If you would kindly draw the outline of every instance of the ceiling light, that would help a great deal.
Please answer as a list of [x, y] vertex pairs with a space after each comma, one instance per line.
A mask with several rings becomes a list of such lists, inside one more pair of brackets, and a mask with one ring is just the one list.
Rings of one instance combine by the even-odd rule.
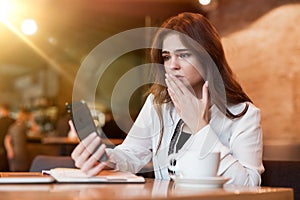
[[211, 2], [211, 0], [199, 0], [199, 3], [202, 5], [209, 5]]
[[21, 27], [21, 29], [24, 34], [28, 35], [32, 35], [36, 33], [38, 28], [37, 23], [36, 24], [35, 20], [31, 19], [26, 19], [22, 22]]

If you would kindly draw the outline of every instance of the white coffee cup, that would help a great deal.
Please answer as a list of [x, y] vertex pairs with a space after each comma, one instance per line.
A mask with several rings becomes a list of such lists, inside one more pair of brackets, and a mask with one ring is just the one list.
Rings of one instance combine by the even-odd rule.
[[[200, 179], [204, 177], [216, 177], [217, 175], [218, 170], [220, 162], [220, 152], [211, 152], [205, 155], [201, 155], [198, 151], [187, 150], [187, 151], [175, 154], [170, 155], [169, 158], [169, 171], [172, 178], [177, 178], [196, 179]], [[172, 175], [174, 176], [176, 177], [172, 177]]]

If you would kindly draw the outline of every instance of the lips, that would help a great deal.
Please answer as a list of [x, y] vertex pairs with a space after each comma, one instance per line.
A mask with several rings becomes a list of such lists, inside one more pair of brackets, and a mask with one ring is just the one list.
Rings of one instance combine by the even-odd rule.
[[180, 79], [184, 78], [184, 76], [179, 74], [170, 74], [172, 73], [168, 74], [173, 77], [177, 77], [175, 78]]
[[185, 76], [179, 75], [174, 75], [176, 78], [181, 79]]

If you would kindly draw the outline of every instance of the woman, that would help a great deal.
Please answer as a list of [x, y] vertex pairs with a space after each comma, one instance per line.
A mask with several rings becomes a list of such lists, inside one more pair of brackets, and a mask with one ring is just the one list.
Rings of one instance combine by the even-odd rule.
[[230, 178], [229, 184], [244, 185], [259, 185], [261, 181], [260, 175], [264, 169], [262, 163], [262, 134], [260, 126], [260, 111], [252, 103], [235, 78], [226, 60], [221, 42], [216, 30], [205, 17], [200, 14], [190, 13], [183, 13], [167, 20], [156, 34], [151, 52], [151, 60], [156, 69], [156, 83], [150, 88], [148, 97], [138, 117], [123, 143], [113, 149], [106, 149], [104, 144], [92, 155], [90, 154], [100, 141], [96, 134], [92, 134], [80, 143], [72, 153], [72, 157], [75, 161], [76, 166], [89, 175], [95, 175], [104, 168], [107, 163], [98, 163], [97, 161], [106, 150], [110, 158], [109, 162], [114, 163], [116, 169], [128, 171], [136, 173], [152, 159], [156, 179], [169, 179], [168, 168], [168, 156], [189, 145], [189, 148], [194, 148], [207, 153], [215, 151], [221, 152], [221, 160], [218, 175]]

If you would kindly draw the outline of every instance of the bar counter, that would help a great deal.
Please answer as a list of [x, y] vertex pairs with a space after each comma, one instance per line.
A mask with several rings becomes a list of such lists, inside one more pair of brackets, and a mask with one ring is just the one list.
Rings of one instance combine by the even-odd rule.
[[1, 199], [10, 200], [16, 200], [20, 199], [27, 200], [56, 200], [60, 199], [67, 200], [85, 200], [100, 199], [126, 200], [128, 199], [133, 200], [140, 199], [138, 200], [152, 199], [156, 200], [169, 199], [182, 199], [186, 200], [193, 199], [214, 200], [218, 199], [227, 200], [294, 200], [293, 191], [291, 188], [252, 187], [240, 187], [226, 186], [220, 189], [178, 188], [174, 182], [170, 181], [164, 181], [152, 179], [146, 179], [146, 184], [73, 184], [10, 184], [0, 185], [0, 195]]

